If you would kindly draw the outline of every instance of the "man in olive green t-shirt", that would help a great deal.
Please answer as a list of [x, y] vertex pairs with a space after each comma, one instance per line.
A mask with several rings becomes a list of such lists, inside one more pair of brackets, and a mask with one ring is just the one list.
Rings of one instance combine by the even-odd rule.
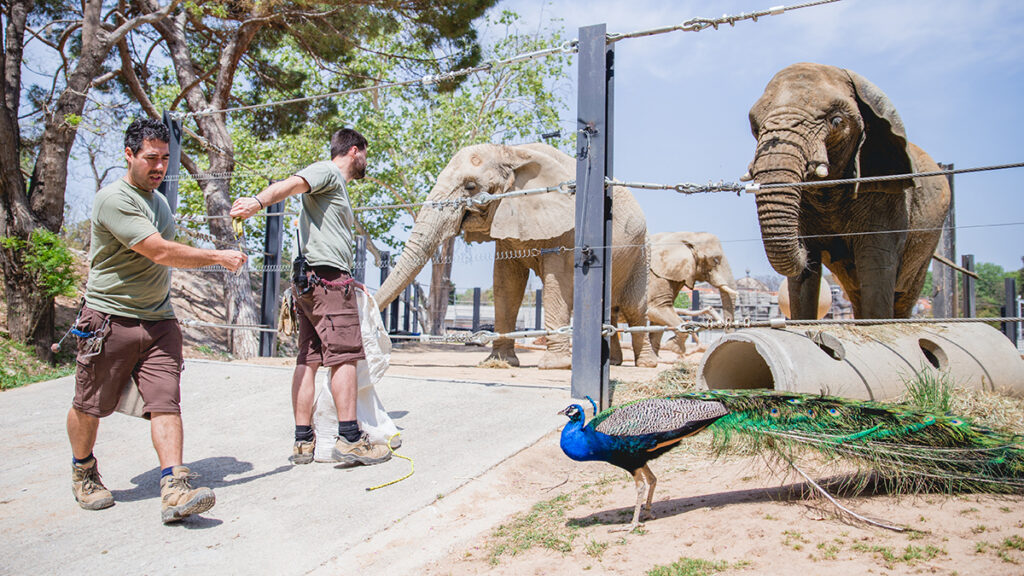
[[293, 412], [295, 424], [295, 442], [290, 460], [296, 464], [312, 463], [315, 440], [311, 425], [314, 406], [316, 373], [321, 365], [331, 369], [330, 385], [339, 421], [338, 434], [332, 453], [334, 461], [367, 465], [385, 462], [392, 455], [386, 446], [372, 444], [358, 426], [356, 415], [357, 382], [356, 362], [364, 357], [351, 270], [354, 216], [346, 188], [346, 182], [365, 176], [367, 141], [356, 130], [344, 128], [333, 133], [331, 141], [331, 160], [314, 163], [288, 178], [266, 188], [254, 196], [235, 200], [229, 215], [238, 218], [249, 218], [263, 208], [277, 203], [293, 195], [301, 195], [302, 210], [299, 219], [299, 245], [306, 264], [299, 280], [307, 289], [297, 290], [296, 306], [299, 318], [299, 349], [292, 385]]
[[73, 492], [82, 509], [97, 510], [115, 505], [112, 493], [103, 486], [93, 452], [100, 419], [113, 412], [125, 386], [136, 385], [143, 400], [144, 415], [150, 419], [152, 440], [161, 468], [161, 518], [165, 524], [208, 510], [216, 502], [212, 489], [191, 487], [189, 469], [182, 465], [183, 436], [180, 409], [180, 373], [182, 365], [182, 335], [170, 303], [170, 267], [198, 267], [216, 265], [235, 271], [246, 262], [246, 254], [233, 250], [204, 250], [173, 242], [175, 231], [173, 216], [165, 197], [156, 190], [167, 172], [169, 134], [164, 123], [146, 118], [134, 120], [125, 132], [125, 157], [128, 169], [124, 177], [100, 190], [95, 197], [91, 222], [90, 267], [84, 305], [73, 328], [79, 339], [74, 400], [67, 417], [67, 430], [73, 453]]

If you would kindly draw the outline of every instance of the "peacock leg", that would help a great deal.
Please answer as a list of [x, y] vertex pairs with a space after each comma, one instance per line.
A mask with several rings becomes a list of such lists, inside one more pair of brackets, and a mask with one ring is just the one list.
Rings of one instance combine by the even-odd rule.
[[644, 474], [646, 478], [648, 486], [648, 491], [646, 505], [647, 514], [646, 519], [655, 519], [652, 508], [652, 504], [653, 496], [657, 480], [655, 476], [646, 463], [641, 470]]
[[623, 531], [630, 532], [638, 527], [640, 523], [640, 515], [644, 500], [644, 496], [646, 491], [646, 486], [644, 478], [643, 468], [633, 471], [633, 478], [635, 483], [637, 494], [637, 499], [631, 524], [627, 527], [610, 529], [610, 532], [618, 532]]

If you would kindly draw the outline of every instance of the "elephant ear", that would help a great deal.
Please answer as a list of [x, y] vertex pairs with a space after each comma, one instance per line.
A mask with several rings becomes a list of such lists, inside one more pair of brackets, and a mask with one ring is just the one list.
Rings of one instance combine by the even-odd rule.
[[[490, 236], [495, 239], [545, 240], [556, 238], [573, 229], [575, 224], [575, 205], [573, 196], [556, 191], [536, 195], [512, 197], [502, 199], [495, 210], [491, 221]], [[573, 178], [566, 171], [564, 166], [554, 154], [559, 154], [554, 148], [550, 154], [532, 148], [504, 147], [505, 163], [510, 172], [507, 192], [526, 189], [554, 186]]]
[[696, 275], [696, 260], [697, 254], [693, 245], [687, 242], [680, 242], [674, 241], [662, 242], [652, 239], [651, 248], [650, 269], [657, 276], [675, 282], [692, 283]]
[[[859, 108], [865, 124], [854, 160], [854, 177], [861, 177], [913, 173], [915, 169], [914, 163], [909, 153], [907, 139], [903, 122], [889, 98], [875, 85], [855, 72], [846, 70], [854, 88]], [[902, 189], [913, 187], [913, 181], [909, 179], [902, 181]], [[894, 190], [888, 186], [879, 186], [883, 190]]]

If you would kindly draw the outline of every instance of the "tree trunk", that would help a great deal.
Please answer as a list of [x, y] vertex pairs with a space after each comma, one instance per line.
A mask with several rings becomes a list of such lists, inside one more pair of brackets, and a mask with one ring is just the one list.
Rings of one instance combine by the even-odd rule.
[[429, 310], [431, 314], [431, 335], [443, 335], [445, 325], [444, 321], [448, 305], [448, 300], [452, 285], [450, 279], [454, 249], [455, 237], [453, 236], [442, 243], [437, 255], [432, 262], [432, 268]]

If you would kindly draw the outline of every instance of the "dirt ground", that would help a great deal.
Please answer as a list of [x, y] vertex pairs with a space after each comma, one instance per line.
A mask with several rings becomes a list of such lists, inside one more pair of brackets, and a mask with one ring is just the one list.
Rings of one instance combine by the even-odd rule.
[[[894, 574], [997, 575], [1024, 574], [1024, 497], [931, 494], [898, 497], [885, 494], [844, 494], [839, 502], [854, 513], [904, 529], [899, 532], [873, 526], [842, 513], [793, 474], [776, 473], [757, 456], [715, 460], [701, 437], [653, 462], [658, 481], [653, 508], [656, 517], [631, 534], [616, 530], [628, 525], [637, 495], [631, 477], [606, 463], [575, 463], [560, 453], [557, 431], [437, 504], [428, 529], [397, 525], [386, 547], [400, 547], [412, 556], [435, 540], [443, 548], [441, 559], [432, 559], [423, 575], [533, 575], [586, 573], [626, 575], [646, 574], [657, 567], [678, 563], [679, 571], [663, 574]], [[571, 374], [567, 371], [541, 371], [535, 368], [541, 352], [520, 349], [522, 367], [505, 369], [475, 367], [489, 352], [481, 347], [416, 344], [395, 348], [390, 374], [422, 378], [455, 379], [568, 387]], [[675, 364], [676, 356], [667, 352], [660, 367], [640, 370], [630, 365], [628, 352], [626, 366], [611, 367], [617, 393], [628, 393], [636, 382], [651, 382]], [[453, 542], [438, 537], [448, 531], [463, 533], [466, 525], [477, 527], [472, 536]], [[700, 353], [687, 356], [684, 362], [695, 370]], [[490, 510], [511, 508], [516, 514], [493, 515]], [[262, 359], [257, 362], [288, 364], [290, 359]], [[696, 566], [707, 571], [683, 571]]]
[[[656, 517], [632, 533], [617, 531], [628, 524], [637, 494], [630, 476], [604, 463], [576, 463], [560, 453], [557, 431], [439, 502], [426, 530], [397, 524], [384, 539], [393, 554], [431, 549], [428, 566], [419, 573], [434, 575], [506, 574], [511, 575], [596, 573], [601, 574], [890, 574], [999, 575], [1024, 574], [1024, 497], [928, 494], [898, 497], [886, 494], [842, 495], [839, 502], [855, 513], [903, 528], [900, 532], [875, 527], [838, 512], [835, 506], [812, 494], [801, 478], [775, 473], [756, 456], [714, 460], [700, 436], [651, 463], [658, 480], [653, 509]], [[480, 347], [416, 344], [396, 346], [389, 374], [429, 379], [450, 379], [569, 387], [570, 371], [540, 371], [536, 367], [541, 351], [520, 349], [521, 368], [477, 368], [489, 351]], [[180, 317], [219, 322], [217, 297], [196, 289], [195, 279], [176, 272], [175, 305]], [[625, 366], [612, 367], [611, 377], [624, 391], [633, 383], [650, 383], [675, 364], [676, 356], [665, 351], [659, 368], [634, 368], [627, 349]], [[187, 356], [227, 360], [222, 333], [214, 329], [186, 329]], [[246, 362], [291, 366], [295, 360], [288, 356]], [[58, 324], [70, 322], [74, 310], [59, 306]], [[467, 525], [474, 529], [455, 540], [437, 537], [447, 532], [465, 534]], [[692, 371], [699, 362], [700, 353], [685, 358]], [[674, 571], [651, 571], [675, 563]], [[518, 511], [512, 514], [490, 512], [497, 509]]]

